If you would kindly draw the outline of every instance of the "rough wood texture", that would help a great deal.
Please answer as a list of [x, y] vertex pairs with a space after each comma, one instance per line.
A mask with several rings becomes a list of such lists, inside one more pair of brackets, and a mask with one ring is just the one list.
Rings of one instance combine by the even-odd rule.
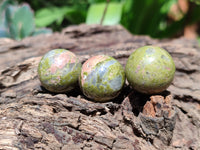
[[[51, 35], [42, 35], [35, 37], [30, 37], [18, 42], [7, 39], [0, 39], [0, 121], [0, 149], [20, 150], [23, 149], [39, 149], [66, 150], [75, 149], [92, 150], [103, 149], [108, 150], [133, 149], [137, 150], [154, 149], [200, 149], [200, 54], [200, 50], [196, 41], [190, 41], [183, 39], [166, 40], [162, 41], [155, 40], [145, 36], [133, 36], [120, 26], [109, 26], [109, 27], [81, 25], [67, 28], [60, 33], [55, 33]], [[105, 54], [116, 57], [124, 66], [129, 55], [138, 47], [151, 44], [156, 45], [164, 48], [171, 54], [175, 62], [177, 70], [173, 84], [161, 95], [152, 97], [140, 94], [132, 90], [126, 85], [119, 97], [110, 102], [104, 103], [97, 103], [87, 100], [78, 89], [66, 94], [54, 94], [47, 91], [41, 87], [37, 77], [37, 66], [40, 59], [43, 54], [52, 49], [61, 48], [69, 49], [75, 53], [84, 61], [91, 56], [99, 54]]]

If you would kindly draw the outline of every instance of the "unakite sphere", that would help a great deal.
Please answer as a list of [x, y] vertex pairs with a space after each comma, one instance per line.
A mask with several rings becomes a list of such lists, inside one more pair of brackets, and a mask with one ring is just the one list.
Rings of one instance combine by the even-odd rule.
[[103, 55], [97, 55], [99, 56], [94, 56], [89, 59], [84, 63], [82, 67], [81, 74], [79, 82], [84, 95], [89, 98], [93, 100], [102, 102], [107, 101], [114, 98], [118, 96], [120, 92], [123, 87], [125, 80], [125, 72], [121, 64], [115, 59], [109, 56]]
[[60, 93], [62, 92], [66, 92], [74, 88], [78, 82], [78, 77], [80, 76], [81, 68], [81, 63], [74, 53], [64, 49], [56, 49], [48, 52], [43, 56], [39, 64], [38, 69], [38, 76], [40, 80], [43, 87], [48, 90], [52, 92]]
[[159, 93], [167, 89], [167, 88], [173, 80], [175, 72], [175, 65], [173, 60], [169, 53], [165, 50], [159, 47], [151, 46], [145, 46], [140, 48], [139, 48], [132, 53], [129, 57], [126, 66], [125, 70], [127, 79], [130, 85], [137, 91], [142, 92], [140, 93], [152, 94]]

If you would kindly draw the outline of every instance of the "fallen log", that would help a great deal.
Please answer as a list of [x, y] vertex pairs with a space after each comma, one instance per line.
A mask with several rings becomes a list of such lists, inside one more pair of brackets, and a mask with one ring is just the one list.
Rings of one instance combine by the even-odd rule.
[[[51, 35], [41, 35], [34, 37], [29, 37], [20, 41], [15, 41], [8, 39], [0, 39], [0, 121], [0, 149], [55, 149], [79, 149], [88, 150], [105, 149], [109, 150], [130, 149], [172, 149], [176, 148], [185, 149], [198, 149], [200, 144], [200, 66], [200, 49], [197, 42], [184, 39], [156, 40], [146, 36], [140, 36], [132, 35], [120, 26], [79, 25], [66, 28], [60, 33], [54, 33]], [[83, 62], [90, 57], [99, 54], [104, 54], [112, 56], [118, 60], [124, 67], [130, 54], [136, 49], [145, 45], [154, 45], [159, 46], [167, 50], [172, 56], [175, 62], [176, 68], [175, 78], [168, 90], [159, 95], [146, 95], [135, 92], [126, 84], [120, 95], [113, 100], [105, 103], [99, 103], [91, 101], [84, 96], [79, 88], [71, 92], [64, 94], [57, 94], [49, 92], [42, 88], [37, 76], [37, 67], [42, 55], [51, 49], [62, 48], [70, 50], [78, 55]]]

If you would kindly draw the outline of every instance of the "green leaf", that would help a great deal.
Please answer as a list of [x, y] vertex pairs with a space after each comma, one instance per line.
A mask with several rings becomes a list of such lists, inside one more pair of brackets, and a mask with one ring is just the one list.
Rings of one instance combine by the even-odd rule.
[[9, 37], [9, 35], [6, 29], [6, 28], [0, 26], [0, 37]]
[[[91, 4], [98, 3], [103, 3], [107, 0], [86, 0], [89, 1], [87, 2]], [[123, 0], [110, 0], [110, 2], [121, 2]]]
[[[112, 2], [111, 1], [108, 5], [108, 7], [103, 21], [103, 25], [112, 25], [119, 24], [120, 20], [121, 20], [122, 10], [122, 3]], [[92, 4], [89, 8], [86, 21], [87, 24], [99, 24], [101, 21], [106, 5], [106, 3], [100, 3], [98, 4]]]
[[126, 0], [124, 1], [123, 2], [123, 11], [126, 12], [130, 12], [131, 11], [131, 7], [133, 2], [133, 0]]
[[8, 25], [7, 24], [7, 20], [4, 18], [6, 18], [5, 15], [6, 8], [7, 8], [10, 2], [10, 0], [4, 0], [0, 2], [0, 37], [9, 37], [9, 34], [6, 28]]
[[12, 0], [6, 0], [2, 2], [4, 3], [0, 3], [1, 18], [0, 19], [0, 37], [7, 37], [19, 40], [28, 36], [34, 35], [42, 33], [50, 33], [53, 32], [49, 29], [43, 29], [35, 30], [34, 17], [33, 11], [31, 9], [28, 4], [18, 5], [12, 5]]
[[70, 12], [74, 10], [73, 9], [68, 7], [53, 7], [49, 8], [45, 8], [40, 10], [36, 12], [35, 19], [35, 23], [37, 27], [45, 27], [53, 23], [54, 22], [56, 22], [58, 26], [59, 25], [61, 24], [65, 16], [65, 14]]
[[33, 13], [29, 5], [25, 4], [21, 6], [9, 6], [6, 13], [7, 14], [7, 18], [9, 26], [9, 30], [12, 38], [19, 40], [30, 35], [34, 30], [34, 20]]
[[14, 39], [20, 39], [19, 32], [17, 28], [17, 25], [13, 24], [13, 21], [15, 13], [16, 12], [18, 8], [17, 6], [9, 5], [6, 9], [5, 14], [5, 18], [8, 28], [7, 27], [10, 37]]
[[11, 0], [4, 0], [0, 2], [0, 15], [1, 17], [3, 13], [7, 7], [11, 2]]
[[[22, 38], [29, 36], [34, 30], [35, 29], [34, 20], [34, 16], [32, 11], [30, 7], [28, 6], [30, 5], [22, 5], [15, 14], [13, 22], [17, 22], [15, 23], [19, 26], [18, 27], [21, 27], [21, 29], [20, 31], [21, 37]], [[19, 30], [20, 28], [18, 28]]]

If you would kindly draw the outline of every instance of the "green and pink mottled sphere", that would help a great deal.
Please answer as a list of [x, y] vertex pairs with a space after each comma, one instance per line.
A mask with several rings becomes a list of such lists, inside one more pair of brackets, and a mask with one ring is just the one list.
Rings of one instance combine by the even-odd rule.
[[92, 57], [85, 62], [82, 67], [81, 74], [79, 82], [84, 95], [93, 100], [102, 102], [107, 101], [114, 98], [118, 96], [120, 92], [123, 87], [125, 80], [125, 73], [123, 68], [121, 64], [115, 59], [109, 56], [103, 55], [100, 55]]
[[48, 52], [43, 56], [39, 64], [38, 69], [38, 75], [42, 85], [45, 89], [49, 90], [49, 91], [57, 93], [66, 92], [74, 88], [78, 82], [78, 77], [80, 76], [81, 68], [81, 64], [79, 60], [74, 53], [64, 49], [56, 49]]
[[127, 79], [130, 85], [137, 91], [142, 92], [140, 93], [152, 94], [159, 93], [167, 89], [167, 88], [173, 80], [175, 72], [175, 65], [173, 60], [169, 53], [163, 49], [158, 47], [152, 46], [146, 46], [139, 48], [132, 53], [128, 59], [125, 70]]

